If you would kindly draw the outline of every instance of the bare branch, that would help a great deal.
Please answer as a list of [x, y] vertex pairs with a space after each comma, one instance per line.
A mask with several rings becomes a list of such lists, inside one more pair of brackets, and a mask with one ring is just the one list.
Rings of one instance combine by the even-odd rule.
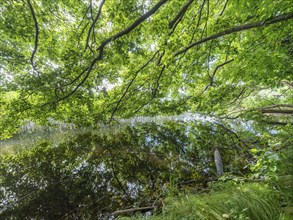
[[192, 43], [183, 49], [179, 51], [174, 54], [175, 57], [183, 53], [184, 53], [195, 46], [223, 36], [243, 31], [261, 27], [265, 26], [284, 21], [288, 20], [293, 18], [293, 12], [287, 14], [281, 15], [271, 18], [256, 22], [254, 22], [247, 24], [236, 26], [225, 30], [216, 34], [211, 35], [205, 38], [200, 40], [193, 43]]
[[114, 215], [119, 215], [129, 213], [141, 211], [149, 211], [157, 208], [157, 206], [148, 206], [146, 207], [142, 207], [127, 209], [123, 210], [119, 210], [112, 213]]

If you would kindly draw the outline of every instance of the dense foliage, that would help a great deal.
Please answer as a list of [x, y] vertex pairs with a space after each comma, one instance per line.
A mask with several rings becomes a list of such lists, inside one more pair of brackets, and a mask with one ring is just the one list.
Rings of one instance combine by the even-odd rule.
[[[13, 219], [99, 219], [132, 214], [126, 210], [138, 208], [139, 212], [164, 210], [164, 198], [169, 195], [173, 196], [187, 191], [197, 193], [210, 190], [210, 182], [231, 180], [239, 184], [252, 181], [265, 181], [269, 186], [260, 185], [260, 189], [252, 189], [249, 199], [237, 197], [232, 201], [243, 205], [238, 207], [223, 205], [221, 210], [210, 209], [209, 214], [228, 214], [234, 218], [241, 216], [241, 208], [253, 209], [253, 206], [244, 207], [252, 197], [260, 200], [264, 216], [271, 215], [276, 219], [282, 211], [281, 206], [293, 206], [292, 198], [282, 191], [292, 190], [292, 163], [288, 160], [292, 148], [293, 82], [292, 68], [293, 64], [293, 5], [291, 0], [183, 0], [0, 0], [0, 182], [0, 218]], [[215, 148], [222, 156], [225, 175], [218, 179], [214, 156]], [[271, 213], [264, 204], [271, 202], [270, 191], [278, 194], [278, 200]], [[251, 219], [261, 214], [249, 211]], [[228, 198], [236, 195], [224, 192]], [[282, 177], [288, 185], [281, 184]], [[195, 216], [203, 214], [196, 211]]]
[[[106, 135], [86, 133], [80, 134], [77, 138], [54, 147], [48, 142], [43, 142], [37, 147], [14, 156], [5, 156], [1, 158], [1, 170], [0, 175], [2, 179], [2, 205], [5, 209], [1, 216], [35, 217], [37, 216], [52, 219], [63, 217], [67, 215], [83, 216], [89, 219], [95, 216], [109, 215], [116, 210], [132, 206], [145, 206], [154, 203], [170, 190], [168, 184], [182, 184], [186, 181], [192, 180], [196, 183], [207, 184], [206, 177], [212, 176], [215, 171], [212, 156], [213, 152], [212, 148], [217, 142], [217, 134], [208, 134], [214, 139], [208, 142], [194, 132], [199, 126], [190, 125], [188, 130], [184, 128], [185, 124], [176, 124], [172, 123], [168, 125], [142, 125], [135, 128], [128, 128]], [[228, 148], [230, 140], [224, 140], [221, 150], [227, 154], [226, 160], [232, 161], [230, 171], [235, 174], [240, 173], [237, 164], [245, 162], [236, 160], [236, 152]], [[208, 126], [201, 125], [201, 130], [208, 132]]]
[[[30, 119], [43, 123], [50, 117], [84, 126], [95, 126], [97, 122], [113, 122], [117, 118], [126, 118], [136, 115], [179, 114], [187, 111], [231, 117], [245, 116], [246, 111], [257, 115], [259, 109], [273, 104], [282, 109], [283, 104], [292, 109], [292, 90], [287, 90], [292, 80], [292, 4], [291, 0], [273, 1], [262, 0], [228, 1], [204, 0], [200, 1], [164, 0], [138, 0], [118, 1], [114, 0], [86, 1], [2, 1], [0, 21], [1, 85], [1, 118], [0, 122], [2, 137], [6, 137], [18, 128], [23, 119]], [[265, 90], [279, 88], [272, 94]], [[253, 97], [253, 104], [249, 97]]]
[[[57, 145], [49, 140], [40, 142], [37, 147], [22, 151], [15, 155], [7, 154], [0, 157], [1, 196], [0, 205], [2, 209], [0, 216], [8, 219], [12, 217], [22, 218], [68, 219], [81, 218], [92, 219], [97, 217], [101, 219], [106, 219], [116, 215], [116, 210], [122, 210], [132, 207], [161, 207], [163, 198], [168, 195], [186, 191], [197, 193], [208, 190], [208, 182], [215, 180], [216, 170], [213, 160], [213, 148], [218, 147], [222, 154], [226, 174], [221, 180], [232, 180], [239, 183], [246, 181], [275, 181], [281, 168], [281, 155], [268, 150], [266, 140], [258, 139], [252, 140], [248, 132], [244, 132], [239, 129], [235, 132], [222, 133], [230, 128], [220, 124], [185, 122], [170, 122], [162, 124], [152, 123], [138, 124], [134, 127], [127, 127], [113, 128], [106, 132], [75, 131], [72, 136]], [[288, 148], [291, 140], [282, 142], [283, 148]], [[275, 215], [281, 214], [278, 207], [279, 212], [275, 211]]]

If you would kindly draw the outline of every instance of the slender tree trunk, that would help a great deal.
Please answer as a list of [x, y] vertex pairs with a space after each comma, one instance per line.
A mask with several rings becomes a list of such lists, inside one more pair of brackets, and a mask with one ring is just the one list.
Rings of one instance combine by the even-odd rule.
[[214, 153], [214, 158], [217, 172], [217, 176], [220, 176], [224, 174], [223, 167], [223, 165], [220, 153], [218, 149], [219, 148], [215, 148]]

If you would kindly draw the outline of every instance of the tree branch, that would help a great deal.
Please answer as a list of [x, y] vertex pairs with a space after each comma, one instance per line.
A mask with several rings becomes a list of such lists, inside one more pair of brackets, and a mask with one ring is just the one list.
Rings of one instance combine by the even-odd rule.
[[231, 134], [233, 134], [240, 143], [242, 143], [247, 149], [246, 148], [247, 152], [250, 147], [246, 144], [244, 140], [242, 140], [242, 139], [237, 133], [223, 125], [224, 124], [220, 123], [216, 122], [218, 123], [214, 123], [220, 126], [224, 130], [230, 133]]
[[181, 19], [187, 10], [189, 6], [190, 6], [193, 1], [194, 0], [188, 0], [183, 6], [173, 20], [169, 22], [169, 27], [170, 29], [173, 28], [174, 25], [180, 22]]
[[[96, 62], [99, 60], [98, 57], [96, 58], [91, 62], [89, 67], [88, 67], [80, 74], [79, 74], [78, 78], [80, 78], [86, 71], [86, 74], [80, 83], [79, 82], [76, 86], [71, 92], [55, 101], [55, 103], [64, 100], [75, 93], [78, 89], [82, 86], [89, 76]], [[75, 78], [74, 81], [77, 81]], [[70, 84], [72, 84], [71, 82]]]
[[261, 122], [265, 123], [269, 125], [276, 126], [285, 126], [289, 124], [289, 125], [293, 125], [293, 123], [291, 122], [286, 122], [272, 121], [268, 121], [262, 120]]
[[222, 16], [226, 8], [227, 4], [229, 0], [226, 0], [225, 4], [220, 14], [218, 15], [221, 16]]
[[233, 59], [230, 60], [225, 62], [217, 66], [214, 71], [211, 78], [211, 87], [213, 83], [213, 80], [218, 69], [222, 67], [227, 64], [228, 64], [233, 61], [235, 60]]
[[271, 18], [256, 22], [254, 22], [247, 24], [236, 26], [225, 30], [216, 34], [211, 35], [207, 37], [196, 42], [192, 43], [183, 49], [179, 51], [174, 54], [175, 57], [183, 53], [184, 53], [190, 49], [195, 46], [223, 36], [243, 31], [261, 27], [265, 26], [284, 21], [288, 20], [293, 18], [293, 12], [287, 14], [281, 15]]
[[98, 56], [100, 61], [102, 59], [103, 51], [105, 46], [112, 41], [121, 37], [129, 33], [142, 23], [144, 21], [156, 12], [159, 8], [165, 4], [168, 0], [160, 0], [151, 10], [144, 14], [135, 21], [129, 26], [125, 29], [112, 36], [109, 37], [103, 41], [100, 45], [97, 50], [99, 51], [99, 55]]
[[34, 21], [35, 31], [35, 38], [34, 47], [30, 60], [30, 62], [34, 70], [38, 73], [38, 71], [37, 71], [35, 66], [34, 61], [33, 61], [38, 48], [38, 42], [39, 30], [38, 23], [34, 9], [30, 1], [31, 0], [27, 0], [27, 4], [28, 4]]
[[[86, 41], [86, 45], [85, 49], [89, 48], [89, 41], [91, 34], [91, 32], [95, 33], [94, 32], [95, 25], [101, 14], [102, 8], [105, 2], [105, 0], [102, 0], [100, 4], [98, 12], [95, 18], [94, 19], [92, 24], [89, 29]], [[90, 8], [92, 9], [91, 5]], [[92, 1], [91, 2], [92, 4]]]
[[112, 215], [119, 215], [128, 213], [132, 212], [145, 211], [149, 211], [157, 208], [157, 206], [149, 206], [145, 207], [141, 207], [128, 209], [123, 210], [119, 210], [112, 213]]
[[[148, 99], [150, 100], [140, 106], [137, 110], [133, 112], [133, 116], [134, 115], [137, 113], [143, 108], [151, 102], [155, 97], [156, 96], [159, 85], [159, 81], [166, 67], [165, 65], [164, 65], [161, 70], [159, 75], [156, 81], [156, 87], [152, 89], [151, 88], [152, 95], [150, 99]], [[142, 96], [146, 94], [148, 92], [146, 92], [142, 94]]]
[[210, 81], [209, 85], [207, 85], [203, 91], [202, 90], [201, 94], [205, 92], [210, 86], [213, 86], [215, 74], [216, 74], [217, 70], [227, 64], [228, 64], [234, 60], [235, 59], [231, 59], [231, 60], [225, 62], [217, 66], [214, 71], [211, 77], [210, 76]]
[[263, 114], [267, 114], [265, 113], [272, 114], [284, 114], [293, 115], [293, 110], [289, 109], [262, 109], [261, 112]]
[[277, 105], [273, 105], [260, 108], [263, 109], [277, 108], [284, 107], [290, 108], [293, 108], [293, 105], [289, 104], [275, 104]]
[[122, 101], [128, 92], [131, 86], [135, 80], [139, 72], [145, 68], [148, 64], [154, 60], [156, 56], [159, 52], [160, 51], [156, 51], [152, 57], [142, 66], [141, 67], [141, 68], [136, 71], [133, 77], [127, 86], [126, 90], [124, 92], [121, 97], [118, 101], [111, 115], [110, 120], [111, 122], [112, 120]]
[[[129, 33], [142, 23], [144, 21], [156, 12], [159, 8], [165, 4], [168, 0], [160, 0], [157, 4], [146, 13], [144, 14], [135, 21], [129, 26], [125, 29], [112, 36], [111, 36], [103, 41], [100, 45], [97, 50], [99, 51], [98, 56], [94, 59], [92, 61], [88, 67], [80, 74], [79, 74], [78, 78], [82, 78], [80, 77], [85, 74], [84, 78], [82, 80], [71, 92], [57, 100], [55, 102], [59, 102], [67, 98], [72, 95], [82, 86], [89, 76], [94, 66], [98, 61], [102, 60], [103, 52], [106, 45], [112, 41], [121, 37]], [[73, 81], [77, 81], [76, 77]]]
[[[193, 32], [192, 35], [191, 40], [190, 38], [189, 44], [193, 41], [195, 34], [198, 29], [200, 22], [202, 14], [202, 13], [205, 3], [206, 0], [203, 0], [202, 4], [201, 4], [199, 12], [199, 16], [198, 21], [196, 27]], [[180, 60], [185, 56], [186, 52], [184, 52], [181, 57], [178, 58], [178, 60]], [[204, 30], [206, 27], [205, 25]]]
[[206, 0], [203, 0], [203, 1], [200, 7], [198, 19], [196, 27], [193, 32], [192, 35], [192, 36], [190, 40], [189, 44], [191, 44], [194, 38], [196, 32], [199, 26], [202, 15], [202, 13], [205, 3]]
[[293, 82], [289, 83], [291, 82], [283, 81], [283, 84], [289, 87], [289, 88], [293, 88]]
[[159, 85], [159, 82], [162, 76], [166, 66], [164, 65], [161, 70], [159, 75], [156, 81], [156, 86], [153, 90], [152, 93], [152, 97], [150, 101], [152, 101], [155, 97], [156, 96]]

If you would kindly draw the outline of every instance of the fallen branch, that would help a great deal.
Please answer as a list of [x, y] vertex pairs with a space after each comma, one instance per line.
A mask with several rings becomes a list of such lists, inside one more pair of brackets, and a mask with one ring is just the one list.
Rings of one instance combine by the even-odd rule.
[[153, 210], [157, 208], [157, 206], [149, 206], [145, 207], [141, 207], [128, 209], [123, 210], [119, 210], [112, 213], [112, 215], [119, 215], [129, 213], [141, 211], [149, 211]]

